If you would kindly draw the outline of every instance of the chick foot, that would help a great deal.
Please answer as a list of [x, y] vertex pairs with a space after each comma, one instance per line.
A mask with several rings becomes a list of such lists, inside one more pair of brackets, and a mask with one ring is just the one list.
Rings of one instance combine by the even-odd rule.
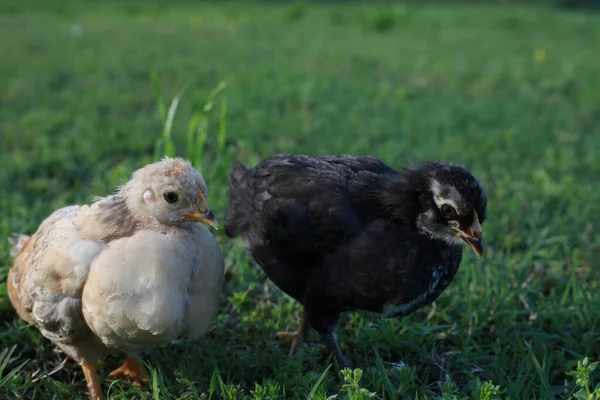
[[120, 378], [124, 376], [128, 377], [133, 383], [136, 386], [141, 388], [148, 383], [145, 377], [143, 366], [138, 360], [131, 358], [127, 356], [124, 364], [120, 367], [112, 371], [108, 376], [113, 377]]
[[298, 330], [293, 332], [278, 332], [275, 337], [278, 339], [292, 340], [292, 342], [288, 355], [291, 356], [295, 353], [301, 343], [309, 341], [310, 335], [310, 325], [308, 321], [306, 316], [306, 312], [303, 312], [300, 326]]

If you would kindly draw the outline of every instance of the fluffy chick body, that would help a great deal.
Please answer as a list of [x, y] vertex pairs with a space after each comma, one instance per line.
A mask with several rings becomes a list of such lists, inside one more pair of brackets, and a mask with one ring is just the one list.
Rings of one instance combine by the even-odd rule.
[[[20, 236], [14, 249], [15, 256], [7, 281], [10, 300], [20, 317], [37, 328], [84, 368], [92, 399], [103, 399], [95, 373], [94, 365], [103, 355], [117, 350], [135, 354], [181, 336], [195, 338], [207, 332], [217, 312], [223, 269], [223, 258], [215, 238], [206, 227], [184, 218], [177, 220], [177, 209], [171, 205], [149, 203], [149, 193], [164, 183], [169, 187], [174, 169], [181, 182], [173, 190], [185, 194], [187, 184], [197, 193], [199, 187], [205, 204], [206, 190], [202, 177], [188, 162], [180, 159], [166, 159], [137, 171], [130, 182], [114, 195], [99, 199], [90, 206], [69, 206], [56, 211], [43, 221], [36, 233], [29, 238]], [[190, 207], [198, 206], [195, 199], [189, 199]], [[154, 200], [162, 201], [155, 192]]]
[[480, 255], [482, 250], [481, 225], [485, 218], [486, 199], [479, 182], [464, 168], [451, 164], [433, 162], [399, 171], [395, 170], [373, 157], [334, 155], [310, 157], [283, 153], [267, 158], [253, 168], [247, 169], [241, 165], [234, 166], [230, 177], [229, 198], [230, 205], [225, 223], [225, 233], [231, 237], [241, 236], [247, 239], [251, 256], [277, 286], [304, 306], [303, 318], [299, 331], [292, 333], [281, 333], [280, 337], [294, 338], [290, 354], [308, 335], [309, 327], [314, 328], [342, 367], [346, 364], [337, 343], [335, 329], [339, 315], [345, 311], [358, 310], [381, 314], [388, 317], [401, 317], [433, 302], [452, 282], [462, 259], [461, 243], [465, 241]]

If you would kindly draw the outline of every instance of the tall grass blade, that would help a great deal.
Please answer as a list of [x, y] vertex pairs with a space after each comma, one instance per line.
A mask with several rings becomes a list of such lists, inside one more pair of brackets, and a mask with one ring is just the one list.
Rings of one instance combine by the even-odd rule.
[[153, 396], [153, 400], [160, 400], [160, 392], [158, 380], [158, 374], [156, 369], [152, 368], [151, 370], [152, 380]]
[[316, 392], [325, 378], [329, 370], [332, 366], [332, 364], [329, 364], [329, 365], [323, 372], [320, 376], [315, 384], [307, 396], [306, 400], [312, 400]]
[[208, 138], [208, 118], [203, 118], [200, 122], [196, 133], [196, 137], [195, 158], [193, 161], [194, 165], [201, 167], [204, 161], [204, 154], [206, 145]]
[[394, 386], [390, 380], [388, 376], [388, 372], [386, 370], [382, 360], [377, 349], [378, 348], [373, 348], [376, 359], [377, 366], [384, 380], [384, 384], [386, 389], [392, 400], [396, 400], [396, 395]]
[[226, 87], [226, 85], [225, 81], [221, 81], [217, 86], [209, 95], [207, 98], [207, 100], [206, 104], [211, 104], [211, 109], [213, 103], [217, 96], [218, 96], [223, 92]]
[[542, 397], [550, 399], [550, 398], [554, 398], [553, 391], [549, 382], [547, 376], [544, 372], [539, 362], [531, 350], [528, 346], [528, 351], [537, 372], [540, 378], [542, 388], [544, 392]]
[[227, 135], [227, 126], [226, 122], [227, 110], [227, 105], [226, 98], [221, 98], [221, 106], [219, 123], [218, 138], [218, 155], [220, 158], [223, 154], [226, 145]]
[[[216, 99], [224, 90], [226, 86], [225, 81], [221, 81], [207, 96], [205, 102], [194, 111], [187, 124], [186, 149], [179, 155], [186, 158], [195, 166], [202, 169], [206, 158], [205, 154], [209, 133], [209, 114], [214, 109]], [[178, 155], [173, 136], [173, 125], [181, 100], [189, 85], [180, 90], [166, 109], [157, 75], [153, 72], [152, 77], [159, 112], [164, 122], [162, 136], [156, 140], [154, 153], [155, 159], [159, 159], [163, 156], [174, 157]], [[219, 104], [221, 108], [216, 143], [216, 160], [218, 164], [227, 144], [227, 127], [226, 123], [227, 111], [226, 100], [222, 99]]]
[[151, 74], [151, 78], [153, 85], [154, 90], [155, 98], [157, 102], [157, 107], [159, 114], [160, 118], [164, 121], [166, 117], [166, 108], [164, 100], [157, 73], [154, 70]]
[[214, 371], [212, 376], [211, 379], [209, 390], [209, 400], [211, 400], [213, 396], [217, 391], [218, 379], [219, 379], [218, 372], [216, 371]]
[[175, 117], [180, 101], [181, 97], [187, 88], [184, 88], [174, 97], [170, 104], [164, 126], [163, 135], [165, 155], [169, 157], [176, 157], [176, 151], [174, 143], [172, 139], [172, 130], [173, 124]]
[[27, 364], [28, 360], [23, 361], [22, 363], [17, 366], [13, 368], [5, 375], [4, 374], [6, 370], [11, 357], [17, 346], [15, 345], [9, 349], [4, 349], [0, 355], [0, 389], [8, 385], [9, 382], [13, 380], [19, 371]]
[[154, 153], [154, 160], [159, 160], [163, 157], [164, 153], [164, 141], [162, 137], [158, 137], [155, 142]]
[[198, 128], [201, 121], [202, 115], [202, 111], [198, 108], [193, 114], [188, 124], [187, 137], [187, 145], [188, 159], [193, 163], [191, 164], [196, 164], [198, 160], [197, 147], [196, 149], [197, 134]]

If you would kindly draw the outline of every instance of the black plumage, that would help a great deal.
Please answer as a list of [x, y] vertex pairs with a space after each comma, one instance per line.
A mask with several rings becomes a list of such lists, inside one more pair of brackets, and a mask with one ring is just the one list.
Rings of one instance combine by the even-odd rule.
[[230, 237], [242, 236], [247, 239], [252, 257], [274, 283], [304, 306], [303, 320], [297, 332], [279, 334], [294, 339], [290, 353], [308, 336], [310, 327], [314, 328], [342, 366], [346, 364], [337, 344], [335, 329], [339, 315], [344, 311], [361, 310], [381, 313], [388, 317], [401, 317], [433, 302], [451, 282], [463, 257], [461, 243], [466, 242], [480, 257], [482, 250], [482, 224], [486, 214], [486, 196], [479, 182], [463, 167], [451, 163], [430, 162], [397, 171], [373, 157], [345, 155], [309, 156], [280, 153], [266, 159], [250, 170], [239, 164], [235, 165], [230, 175], [229, 208], [225, 223], [225, 232]]

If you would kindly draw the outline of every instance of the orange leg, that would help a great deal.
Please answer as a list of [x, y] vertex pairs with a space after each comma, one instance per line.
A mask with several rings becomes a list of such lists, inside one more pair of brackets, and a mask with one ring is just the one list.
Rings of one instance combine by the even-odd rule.
[[132, 383], [136, 386], [141, 387], [147, 383], [147, 381], [144, 376], [144, 369], [142, 364], [137, 360], [126, 356], [126, 360], [122, 366], [116, 369], [109, 374], [110, 377], [121, 377], [126, 376], [134, 382]]
[[293, 340], [292, 342], [289, 353], [290, 356], [294, 354], [299, 346], [303, 342], [308, 342], [310, 335], [310, 325], [307, 319], [306, 311], [304, 311], [302, 317], [300, 326], [298, 330], [294, 332], [279, 332], [275, 335], [279, 339]]
[[82, 362], [81, 367], [85, 376], [89, 392], [89, 396], [90, 400], [106, 400], [102, 393], [100, 382], [98, 377], [97, 370], [95, 365], [87, 362]]

